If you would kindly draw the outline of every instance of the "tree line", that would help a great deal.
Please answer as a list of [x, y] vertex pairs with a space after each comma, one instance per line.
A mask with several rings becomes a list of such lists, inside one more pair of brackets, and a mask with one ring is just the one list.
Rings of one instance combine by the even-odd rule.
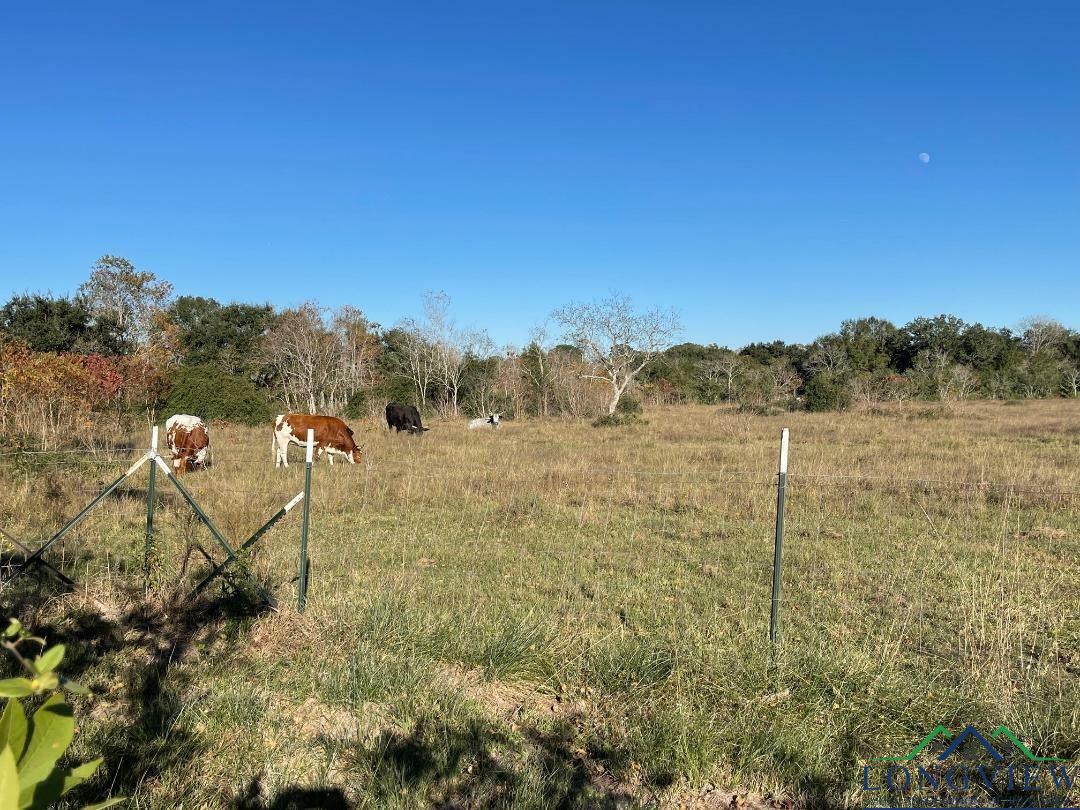
[[949, 315], [916, 318], [902, 327], [876, 317], [853, 319], [809, 344], [754, 343], [739, 349], [675, 342], [681, 331], [677, 313], [662, 309], [638, 310], [626, 296], [561, 307], [533, 330], [525, 346], [497, 347], [485, 331], [456, 323], [450, 298], [439, 291], [424, 294], [420, 315], [383, 327], [352, 305], [329, 309], [313, 301], [291, 308], [174, 294], [172, 285], [119, 256], [101, 256], [75, 294], [17, 293], [0, 308], [0, 440], [47, 447], [103, 414], [120, 422], [138, 413], [153, 421], [160, 410], [195, 412], [205, 417], [259, 423], [282, 409], [360, 417], [377, 414], [390, 399], [415, 404], [425, 412], [451, 418], [500, 411], [513, 415], [631, 418], [641, 404], [730, 403], [760, 411], [781, 408], [836, 410], [884, 400], [957, 400], [981, 397], [1008, 399], [1080, 395], [1080, 333], [1047, 318], [1030, 318], [1015, 329], [988, 327]]

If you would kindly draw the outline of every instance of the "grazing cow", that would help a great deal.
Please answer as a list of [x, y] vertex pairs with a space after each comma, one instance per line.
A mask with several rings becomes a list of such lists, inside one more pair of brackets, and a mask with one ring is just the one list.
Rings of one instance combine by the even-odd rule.
[[177, 474], [182, 474], [187, 471], [206, 467], [209, 447], [208, 430], [203, 420], [195, 416], [184, 414], [175, 414], [166, 419], [166, 441], [172, 456], [172, 465]]
[[499, 428], [502, 413], [493, 413], [486, 417], [481, 417], [470, 420], [468, 427], [469, 430], [488, 428]]
[[419, 412], [415, 406], [398, 404], [391, 402], [386, 407], [386, 420], [389, 428], [398, 432], [407, 431], [415, 435], [419, 435], [430, 429], [422, 426]]
[[354, 464], [362, 461], [362, 451], [354, 442], [352, 430], [340, 419], [328, 416], [296, 413], [291, 413], [276, 416], [272, 438], [272, 448], [275, 459], [275, 466], [288, 466], [287, 452], [290, 443], [306, 446], [308, 428], [314, 430], [314, 445], [316, 457], [321, 457], [325, 453], [333, 466], [335, 453], [344, 456], [350, 463]]

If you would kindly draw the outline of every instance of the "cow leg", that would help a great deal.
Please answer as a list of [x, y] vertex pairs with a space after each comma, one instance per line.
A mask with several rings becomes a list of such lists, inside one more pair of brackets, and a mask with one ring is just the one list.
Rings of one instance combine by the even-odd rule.
[[288, 455], [288, 450], [292, 437], [291, 430], [279, 432], [277, 438], [281, 463], [285, 468], [289, 468]]

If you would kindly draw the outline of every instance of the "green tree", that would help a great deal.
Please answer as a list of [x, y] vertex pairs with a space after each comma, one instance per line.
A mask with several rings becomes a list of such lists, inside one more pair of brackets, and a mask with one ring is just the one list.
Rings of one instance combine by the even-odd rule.
[[960, 354], [966, 325], [962, 319], [952, 315], [944, 314], [930, 318], [919, 317], [906, 324], [900, 331], [896, 354], [893, 360], [893, 368], [900, 372], [908, 370], [915, 365], [916, 358], [924, 352], [935, 356], [942, 352], [951, 361], [956, 359]]
[[94, 320], [85, 302], [81, 298], [54, 297], [38, 293], [13, 296], [0, 310], [0, 329], [37, 352], [71, 352], [116, 355], [124, 353], [126, 347], [116, 321], [106, 317]]
[[181, 367], [176, 373], [173, 386], [162, 410], [166, 413], [186, 413], [198, 416], [206, 420], [223, 420], [255, 425], [267, 423], [274, 416], [274, 409], [266, 394], [245, 377], [231, 374], [215, 366]]
[[894, 357], [901, 343], [900, 330], [888, 320], [871, 317], [843, 321], [838, 337], [838, 341], [845, 351], [850, 369], [855, 372], [881, 373], [890, 369]]
[[235, 374], [249, 373], [254, 367], [253, 357], [257, 342], [274, 321], [274, 310], [269, 304], [257, 305], [234, 303], [223, 305], [212, 298], [180, 296], [169, 306], [168, 317], [179, 328], [178, 341], [182, 362], [187, 365], [213, 365]]

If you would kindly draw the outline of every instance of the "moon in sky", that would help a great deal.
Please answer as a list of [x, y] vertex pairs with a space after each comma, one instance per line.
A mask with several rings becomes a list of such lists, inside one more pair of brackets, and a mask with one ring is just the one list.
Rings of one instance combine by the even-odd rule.
[[918, 156], [919, 159], [922, 163], [927, 164], [930, 162], [930, 154], [925, 152], [921, 152]]

